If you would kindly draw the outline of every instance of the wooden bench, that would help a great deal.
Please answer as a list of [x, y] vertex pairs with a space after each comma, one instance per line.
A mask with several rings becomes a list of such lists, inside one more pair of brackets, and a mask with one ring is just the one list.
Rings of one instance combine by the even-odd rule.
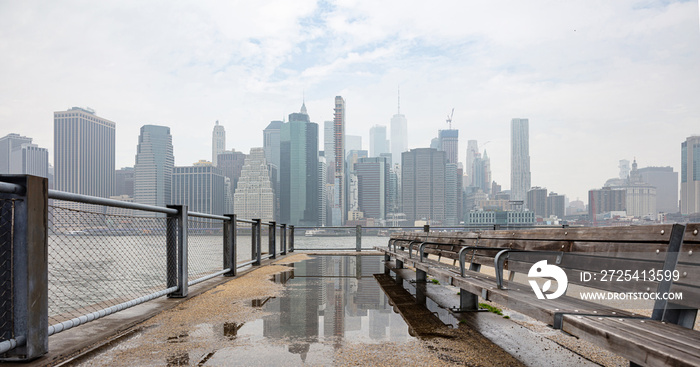
[[[633, 365], [700, 365], [700, 332], [693, 330], [700, 302], [700, 223], [685, 226], [663, 225], [626, 227], [541, 229], [516, 231], [508, 230], [459, 233], [402, 233], [392, 236], [388, 248], [378, 247], [389, 258], [395, 258], [397, 267], [408, 265], [416, 268], [418, 281], [425, 280], [428, 274], [461, 289], [460, 309], [472, 310], [478, 307], [478, 296], [496, 302], [576, 336], [606, 348], [630, 360]], [[572, 287], [601, 294], [617, 294], [682, 293], [683, 299], [670, 301], [661, 299], [654, 301], [651, 317], [614, 306], [584, 300], [570, 292], [556, 299], [538, 299], [531, 285], [512, 281], [517, 273], [528, 275], [535, 264], [543, 260], [562, 269]], [[495, 275], [487, 275], [481, 271], [482, 265], [492, 267]], [[460, 268], [435, 260], [450, 258]], [[657, 279], [658, 270], [662, 271], [661, 282]]]

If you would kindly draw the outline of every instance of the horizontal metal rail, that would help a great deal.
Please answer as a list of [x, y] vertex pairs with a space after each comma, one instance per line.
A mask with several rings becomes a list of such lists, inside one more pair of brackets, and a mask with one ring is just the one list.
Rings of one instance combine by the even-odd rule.
[[237, 268], [241, 268], [246, 266], [251, 265], [257, 262], [257, 260], [251, 260], [246, 262], [238, 264], [237, 263]]
[[78, 194], [54, 190], [48, 190], [49, 199], [53, 199], [91, 204], [138, 210], [163, 213], [168, 214], [177, 214], [177, 210], [175, 209], [142, 204], [122, 201], [111, 199]]
[[230, 220], [230, 218], [225, 216], [196, 212], [188, 211], [188, 216], [193, 217], [197, 217], [202, 218], [219, 220], [226, 221]]
[[252, 220], [242, 219], [236, 219], [238, 223], [239, 222], [253, 224], [257, 223], [256, 222]]
[[19, 194], [20, 195], [24, 193], [24, 187], [23, 187], [19, 185], [5, 182], [0, 182], [0, 192], [5, 193], [15, 194]]
[[179, 288], [175, 286], [149, 295], [143, 296], [133, 300], [121, 303], [117, 305], [72, 319], [64, 322], [49, 326], [48, 331], [48, 336], [61, 332], [88, 322], [93, 321], [106, 316], [131, 307], [174, 292]]
[[22, 336], [20, 336], [15, 339], [11, 339], [1, 342], [0, 343], [0, 354], [2, 354], [11, 350], [26, 343], [26, 338]]
[[202, 282], [213, 278], [217, 276], [222, 275], [229, 272], [231, 268], [227, 268], [218, 272], [210, 274], [205, 276], [188, 282], [188, 286], [191, 286]]

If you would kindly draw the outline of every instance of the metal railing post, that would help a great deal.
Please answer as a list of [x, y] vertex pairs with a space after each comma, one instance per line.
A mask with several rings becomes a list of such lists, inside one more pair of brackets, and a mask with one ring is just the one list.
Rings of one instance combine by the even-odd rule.
[[356, 250], [357, 252], [361, 252], [361, 243], [362, 233], [362, 229], [361, 225], [357, 225], [356, 228]]
[[270, 253], [272, 259], [276, 259], [276, 223], [275, 221], [271, 221], [270, 223], [269, 221], [268, 239], [269, 245], [269, 255]]
[[289, 226], [290, 231], [289, 240], [289, 252], [294, 252], [294, 226], [292, 225]]
[[3, 219], [10, 218], [0, 226], [11, 226], [0, 239], [0, 250], [12, 258], [0, 265], [0, 274], [7, 275], [12, 279], [1, 279], [1, 283], [11, 284], [11, 290], [2, 297], [10, 303], [9, 320], [0, 320], [3, 324], [0, 331], [16, 343], [15, 347], [4, 354], [3, 361], [28, 361], [44, 355], [48, 350], [48, 260], [47, 256], [48, 240], [48, 179], [40, 177], [25, 175], [2, 176], [2, 180], [24, 188], [22, 192], [4, 193], [0, 198], [12, 202], [9, 206], [0, 210], [9, 212], [2, 213]]
[[261, 228], [262, 224], [261, 223], [261, 219], [252, 219], [255, 223], [254, 227], [255, 245], [255, 251], [254, 253], [256, 254], [254, 258], [256, 260], [254, 264], [252, 265], [257, 265], [257, 266], [261, 265]]
[[256, 258], [256, 251], [257, 247], [256, 242], [256, 224], [255, 222], [251, 224], [251, 260], [255, 260]]
[[[188, 293], [188, 256], [187, 252], [188, 246], [187, 205], [168, 205], [169, 208], [177, 209], [178, 213], [168, 217], [168, 251], [168, 267], [169, 273], [168, 277], [169, 283], [173, 274], [176, 276], [176, 283], [168, 286], [177, 286], [178, 290], [168, 296], [174, 298], [180, 298], [187, 297]], [[171, 274], [172, 268], [176, 269]]]
[[281, 224], [281, 245], [280, 243], [281, 251], [281, 255], [286, 255], [287, 250], [286, 245], [286, 224]]
[[237, 243], [236, 244], [237, 236], [236, 232], [237, 226], [235, 214], [230, 214], [226, 215], [230, 220], [223, 223], [224, 227], [224, 269], [230, 269], [229, 272], [222, 274], [225, 276], [230, 277], [236, 275], [237, 265], [236, 255]]

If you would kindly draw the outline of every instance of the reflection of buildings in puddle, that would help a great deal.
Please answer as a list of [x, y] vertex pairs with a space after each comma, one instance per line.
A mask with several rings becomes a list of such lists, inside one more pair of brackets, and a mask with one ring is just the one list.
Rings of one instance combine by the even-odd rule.
[[167, 343], [182, 343], [187, 342], [189, 335], [188, 333], [184, 333], [176, 336], [172, 336], [167, 338]]
[[288, 350], [291, 353], [300, 355], [302, 362], [305, 362], [307, 358], [308, 353], [310, 349], [310, 344], [308, 343], [293, 343], [289, 345]]
[[286, 284], [289, 279], [293, 279], [294, 277], [294, 270], [292, 267], [292, 269], [276, 274], [275, 273], [272, 277], [272, 281], [279, 284]]
[[167, 357], [166, 360], [167, 366], [188, 366], [190, 361], [189, 354], [188, 352], [183, 352], [181, 353], [175, 354]]
[[263, 299], [253, 299], [251, 303], [252, 307], [259, 308], [263, 307], [269, 300], [274, 298], [276, 297], [267, 297]]
[[401, 317], [392, 313], [386, 297], [372, 275], [383, 271], [383, 263], [380, 257], [350, 256], [319, 256], [312, 259], [295, 264], [293, 275], [290, 279], [285, 292], [281, 296], [266, 303], [265, 308], [270, 314], [264, 317], [264, 337], [274, 339], [289, 339], [297, 343], [302, 340], [308, 343], [315, 343], [319, 339], [325, 340], [340, 348], [345, 338], [368, 338], [372, 340], [389, 340], [396, 341], [409, 339], [406, 326]]
[[223, 335], [230, 340], [233, 340], [237, 338], [239, 329], [244, 325], [244, 323], [240, 323], [228, 322], [223, 324]]

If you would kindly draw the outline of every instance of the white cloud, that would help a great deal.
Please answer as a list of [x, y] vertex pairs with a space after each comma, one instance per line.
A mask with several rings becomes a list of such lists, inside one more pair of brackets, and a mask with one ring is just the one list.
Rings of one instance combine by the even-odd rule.
[[460, 129], [463, 160], [468, 138], [486, 142], [495, 178], [506, 189], [509, 185], [509, 120], [514, 117], [530, 117], [533, 184], [583, 199], [588, 189], [599, 186], [610, 176], [615, 176], [618, 159], [636, 157], [641, 165], [673, 165], [678, 171], [678, 145], [688, 135], [700, 133], [698, 95], [700, 87], [700, 62], [697, 2], [582, 1], [578, 2], [472, 2], [340, 1], [328, 4], [309, 1], [226, 2], [210, 1], [194, 3], [180, 2], [57, 3], [5, 2], [0, 4], [0, 124], [0, 135], [15, 132], [33, 137], [38, 144], [52, 149], [52, 112], [78, 105], [94, 107], [99, 115], [117, 122], [118, 166], [132, 165], [140, 125], [154, 123], [172, 127], [177, 164], [185, 165], [209, 156], [213, 121], [219, 119], [228, 130], [228, 146], [243, 151], [262, 144], [262, 130], [268, 123], [299, 109], [303, 92], [313, 121], [332, 120], [333, 97], [341, 93], [348, 102], [348, 134], [362, 134], [367, 145], [369, 126], [387, 124], [396, 110], [396, 87], [401, 84], [402, 112], [408, 116], [411, 146], [426, 146], [445, 124], [445, 115], [455, 107], [454, 126]]

